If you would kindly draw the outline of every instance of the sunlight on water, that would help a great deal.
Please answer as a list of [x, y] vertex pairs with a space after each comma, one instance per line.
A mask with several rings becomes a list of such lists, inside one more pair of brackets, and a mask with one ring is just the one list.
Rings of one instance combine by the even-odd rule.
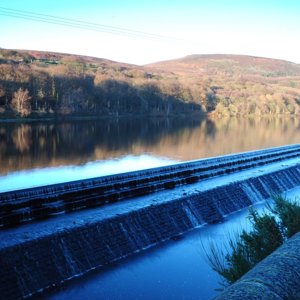
[[96, 177], [133, 171], [157, 167], [167, 165], [174, 164], [176, 161], [165, 158], [154, 157], [149, 155], [134, 156], [130, 155], [120, 158], [111, 160], [90, 162], [79, 166], [64, 166], [48, 168], [28, 170], [24, 171], [10, 173], [9, 175], [0, 177], [0, 192], [15, 190], [26, 188], [71, 181]]

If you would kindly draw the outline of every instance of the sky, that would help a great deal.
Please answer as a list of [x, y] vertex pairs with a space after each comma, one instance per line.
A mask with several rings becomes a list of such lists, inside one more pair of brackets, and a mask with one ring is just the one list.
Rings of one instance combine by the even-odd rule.
[[[105, 0], [53, 0], [49, 1], [33, 0], [0, 0], [0, 48], [17, 49], [39, 50], [69, 53], [92, 56], [141, 65], [153, 62], [177, 58], [192, 54], [213, 54], [217, 53], [250, 55], [282, 59], [300, 63], [300, 0], [294, 0], [187, 0], [183, 1], [171, 0], [154, 0], [150, 1], [134, 0]], [[52, 24], [51, 16], [60, 17], [66, 26]], [[43, 21], [34, 21], [29, 13], [42, 14], [48, 16], [39, 16]], [[89, 23], [73, 26], [75, 20]]]

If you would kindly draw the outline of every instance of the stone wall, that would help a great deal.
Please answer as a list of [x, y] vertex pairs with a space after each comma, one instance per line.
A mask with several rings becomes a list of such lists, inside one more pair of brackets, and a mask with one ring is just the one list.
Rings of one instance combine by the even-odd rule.
[[220, 295], [215, 300], [224, 300], [257, 299], [280, 300], [286, 299], [293, 300], [300, 299], [300, 232], [291, 238], [274, 252], [258, 264], [235, 283], [230, 286]]

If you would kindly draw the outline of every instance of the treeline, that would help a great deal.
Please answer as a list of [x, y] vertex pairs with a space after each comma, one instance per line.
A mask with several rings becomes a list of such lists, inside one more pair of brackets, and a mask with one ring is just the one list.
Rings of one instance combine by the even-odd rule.
[[94, 84], [94, 78], [90, 76], [78, 77], [52, 76], [54, 77], [47, 76], [44, 80], [36, 77], [31, 77], [28, 82], [16, 84], [15, 82], [8, 82], [0, 81], [2, 96], [0, 99], [0, 106], [1, 112], [9, 112], [13, 111], [23, 116], [45, 113], [48, 114], [62, 114], [66, 115], [71, 114], [108, 115], [141, 114], [160, 115], [185, 114], [194, 112], [201, 113], [201, 107], [194, 103], [186, 103], [181, 100], [169, 95], [163, 94], [157, 86], [153, 85], [142, 85], [137, 87], [133, 86], [126, 82], [109, 79], [102, 82], [97, 85]]
[[[13, 113], [21, 116], [53, 114], [68, 115], [89, 115], [108, 116], [131, 115], [169, 116], [180, 114], [201, 114], [202, 110], [200, 105], [164, 92], [157, 83], [153, 80], [143, 71], [138, 74], [138, 82], [132, 79], [134, 75], [128, 75], [125, 69], [120, 70], [110, 67], [89, 64], [75, 60], [55, 62], [55, 64], [50, 61], [31, 59], [27, 58], [16, 61], [10, 60], [6, 63], [0, 64], [0, 113], [6, 114]], [[117, 73], [123, 72], [122, 77]]]
[[[218, 100], [214, 112], [215, 115], [227, 116], [248, 115], [263, 116], [270, 115], [268, 116], [277, 115], [300, 115], [300, 92], [299, 88], [294, 88], [290, 86], [290, 83], [285, 83], [281, 78], [270, 80], [263, 78], [258, 78], [255, 82], [251, 81], [240, 80], [240, 82], [229, 79], [226, 85], [217, 90], [215, 94]], [[300, 77], [295, 80], [300, 87]]]
[[[252, 58], [246, 57], [205, 57], [200, 60], [196, 56], [166, 64], [142, 67], [118, 63], [102, 59], [62, 54], [27, 51], [2, 50], [0, 52], [0, 116], [15, 115], [25, 116], [44, 115], [89, 115], [106, 116], [139, 115], [162, 116], [201, 114], [208, 114], [216, 116], [275, 115], [300, 115], [300, 66], [282, 61], [276, 62], [266, 59], [257, 66], [252, 66]], [[282, 72], [288, 70], [293, 66], [292, 72]], [[246, 64], [244, 59], [251, 62]]]

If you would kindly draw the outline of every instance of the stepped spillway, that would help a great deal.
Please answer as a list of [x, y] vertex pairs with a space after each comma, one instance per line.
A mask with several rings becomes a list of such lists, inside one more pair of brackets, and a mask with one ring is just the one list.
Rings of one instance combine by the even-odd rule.
[[257, 166], [267, 165], [276, 162], [299, 157], [300, 155], [300, 145], [290, 145], [281, 147], [236, 154], [213, 158], [199, 160], [146, 170], [83, 180], [15, 191], [0, 193], [0, 227], [14, 226], [28, 221], [45, 219], [57, 214], [70, 212], [103, 205], [154, 193], [164, 190], [172, 189], [179, 186], [192, 184], [202, 180], [253, 168]]
[[[172, 190], [168, 187], [154, 190], [139, 196], [123, 198], [120, 202], [109, 203], [100, 207], [88, 208], [70, 213], [56, 215], [43, 221], [19, 222], [18, 226], [12, 228], [2, 227], [0, 234], [0, 274], [2, 279], [0, 285], [0, 294], [6, 299], [17, 299], [28, 298], [49, 288], [60, 285], [73, 278], [130, 255], [208, 223], [221, 222], [223, 218], [240, 209], [269, 198], [274, 193], [282, 193], [300, 185], [300, 172], [299, 145], [291, 146], [246, 153], [206, 160], [198, 161], [162, 168], [106, 177], [97, 180], [111, 182], [119, 178], [121, 182], [134, 178], [142, 181], [148, 177], [144, 174], [159, 176], [161, 170], [173, 168], [174, 172], [188, 171], [187, 165], [193, 166], [198, 165], [202, 170], [198, 173], [191, 171], [196, 176], [202, 176], [204, 172], [209, 173], [209, 169], [203, 170], [203, 168], [211, 168], [213, 175], [186, 183], [181, 180], [180, 184], [172, 185]], [[33, 190], [27, 191], [16, 200], [7, 197], [13, 193], [4, 194], [3, 203], [24, 203], [32, 201], [29, 195]], [[53, 187], [41, 188], [47, 194]], [[225, 171], [231, 167], [236, 169], [229, 172]], [[173, 179], [179, 178], [178, 173]], [[160, 182], [155, 180], [152, 185]], [[78, 182], [73, 184], [78, 188]], [[249, 165], [253, 167], [242, 167]]]

